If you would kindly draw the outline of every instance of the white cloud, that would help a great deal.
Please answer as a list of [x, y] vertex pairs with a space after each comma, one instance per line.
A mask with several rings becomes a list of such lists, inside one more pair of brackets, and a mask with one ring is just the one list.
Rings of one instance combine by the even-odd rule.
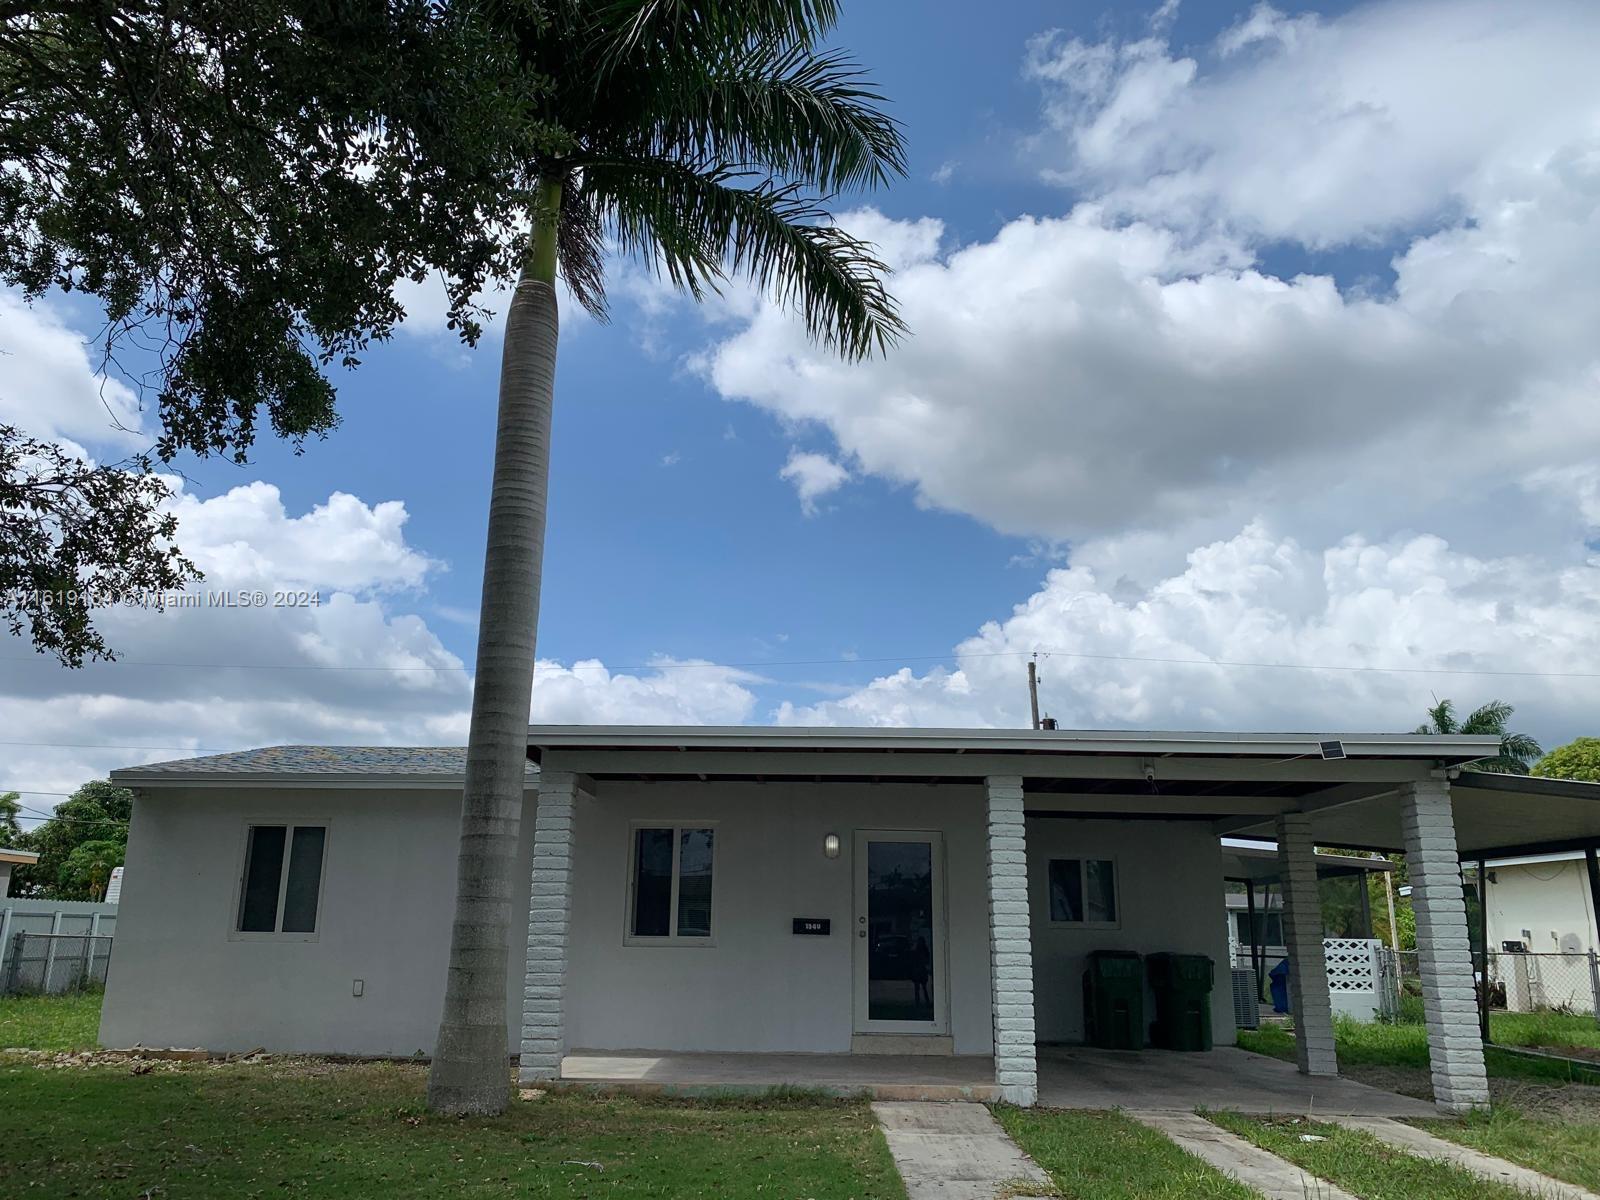
[[[1600, 678], [1560, 678], [1600, 662], [1600, 573], [1590, 567], [1555, 569], [1521, 558], [1484, 559], [1456, 552], [1438, 538], [1423, 536], [1377, 544], [1353, 537], [1319, 551], [1274, 534], [1258, 522], [1230, 538], [1192, 551], [1182, 571], [1126, 595], [1089, 564], [1057, 570], [1004, 621], [991, 622], [955, 649], [956, 669], [893, 672], [842, 698], [802, 707], [785, 704], [775, 718], [789, 724], [1026, 726], [1025, 662], [1040, 651], [1043, 706], [1066, 727], [1261, 728], [1302, 731], [1403, 730], [1416, 726], [1436, 694], [1474, 703], [1497, 695], [1517, 702], [1519, 726], [1559, 740], [1587, 730], [1582, 721], [1600, 699]], [[1469, 673], [1503, 670], [1508, 662], [1521, 672], [1552, 672], [1551, 678]], [[1208, 666], [1197, 663], [1282, 664], [1279, 667]]]
[[0, 291], [0, 423], [14, 425], [30, 436], [63, 444], [86, 456], [82, 446], [105, 447], [121, 453], [148, 448], [152, 439], [145, 432], [137, 397], [125, 384], [97, 374], [86, 336], [71, 327], [60, 311], [47, 300], [28, 305], [14, 293]]
[[740, 724], [750, 720], [756, 697], [745, 685], [756, 681], [756, 677], [744, 671], [700, 660], [678, 660], [664, 657], [655, 660], [648, 674], [613, 673], [596, 660], [581, 660], [568, 667], [542, 660], [536, 669], [532, 711], [534, 722], [556, 724]]
[[[206, 500], [181, 491], [172, 503], [180, 519], [180, 545], [208, 576], [195, 590], [206, 595], [264, 589], [270, 602], [264, 607], [103, 608], [96, 619], [122, 661], [67, 672], [14, 637], [0, 647], [0, 715], [8, 743], [0, 788], [66, 792], [119, 765], [276, 743], [465, 744], [470, 703], [471, 673], [409, 606], [440, 612], [426, 597], [427, 584], [442, 567], [405, 540], [406, 510], [399, 502], [366, 503], [342, 492], [302, 513], [290, 513], [276, 487], [258, 481]], [[542, 720], [698, 723], [747, 720], [754, 703], [745, 672], [707, 666], [680, 668], [665, 658], [644, 672], [612, 672], [592, 660], [566, 667], [541, 661], [536, 675], [533, 715]], [[277, 591], [315, 593], [317, 603], [272, 604]], [[51, 797], [24, 798], [31, 807], [49, 807]], [[448, 610], [445, 619], [471, 619], [471, 614]]]
[[846, 468], [824, 455], [792, 449], [785, 465], [779, 472], [779, 477], [788, 481], [795, 487], [803, 512], [808, 516], [817, 514], [817, 500], [839, 489], [850, 477]]
[[1492, 0], [1394, 0], [1363, 5], [1336, 18], [1287, 17], [1263, 3], [1222, 35], [1209, 54], [1174, 56], [1162, 39], [1088, 42], [1056, 32], [1031, 43], [1024, 71], [1043, 85], [1047, 132], [1036, 145], [1046, 175], [1080, 186], [1120, 213], [1191, 227], [1219, 223], [1259, 236], [1325, 246], [1407, 231], [1454, 216], [1493, 193], [1501, 170], [1539, 169], [1553, 150], [1594, 138], [1597, 91], [1591, 48], [1600, 38], [1600, 10], [1579, 0], [1512, 6]]
[[[1329, 543], [1356, 529], [1379, 539], [1425, 528], [1482, 553], [1504, 553], [1522, 541], [1569, 559], [1582, 548], [1581, 496], [1555, 497], [1600, 453], [1600, 301], [1589, 266], [1600, 248], [1600, 75], [1572, 64], [1597, 13], [1554, 4], [1536, 14], [1495, 9], [1505, 40], [1489, 39], [1487, 9], [1465, 5], [1462, 24], [1440, 23], [1436, 5], [1391, 3], [1332, 20], [1304, 19], [1292, 36], [1264, 9], [1227, 39], [1235, 54], [1206, 66], [1172, 57], [1159, 37], [1128, 44], [1050, 39], [1033, 46], [1030, 69], [1050, 90], [1054, 142], [1089, 192], [1065, 217], [1013, 219], [988, 241], [945, 251], [937, 221], [895, 222], [873, 212], [846, 215], [848, 225], [897, 251], [893, 286], [912, 335], [884, 359], [845, 365], [810, 344], [793, 318], [766, 307], [701, 359], [716, 389], [781, 417], [826, 428], [855, 469], [912, 486], [920, 504], [967, 513], [1005, 532], [1060, 542], [1117, 537], [1140, 571], [1171, 570], [1189, 547], [1234, 532], [1260, 512], [1308, 543]], [[1392, 290], [1343, 289], [1328, 275], [1275, 276], [1261, 262], [1270, 237], [1312, 245], [1401, 227], [1427, 213], [1445, 220], [1399, 241]], [[1374, 186], [1366, 157], [1317, 136], [1313, 102], [1334, 112], [1378, 110], [1397, 145], [1384, 152], [1385, 185]], [[1520, 97], [1494, 120], [1482, 119], [1483, 98]], [[1356, 81], [1367, 107], [1328, 81]], [[1132, 137], [1132, 167], [1109, 148]], [[1365, 60], [1382, 42], [1384, 70]], [[1314, 180], [1287, 179], [1295, 162]]]

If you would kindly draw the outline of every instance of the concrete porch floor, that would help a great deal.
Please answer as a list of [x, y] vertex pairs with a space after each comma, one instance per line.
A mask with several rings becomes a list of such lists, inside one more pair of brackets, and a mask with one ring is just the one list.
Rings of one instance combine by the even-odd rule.
[[882, 1055], [749, 1053], [697, 1053], [581, 1050], [564, 1057], [558, 1086], [589, 1087], [684, 1095], [712, 1092], [763, 1092], [774, 1087], [791, 1086], [842, 1095], [866, 1094], [877, 1100], [971, 1100], [987, 1102], [998, 1098], [993, 1059], [986, 1056]]
[[[1050, 1107], [1192, 1111], [1200, 1107], [1259, 1113], [1417, 1117], [1437, 1115], [1431, 1104], [1340, 1078], [1302, 1077], [1292, 1064], [1228, 1047], [1195, 1054], [1154, 1050], [1112, 1051], [1072, 1046], [1039, 1047], [1039, 1103]], [[596, 1088], [688, 1095], [712, 1092], [760, 1092], [782, 1085], [839, 1094], [865, 1094], [880, 1100], [995, 1100], [998, 1096], [992, 1059], [986, 1056], [686, 1053], [631, 1051], [578, 1051], [565, 1057], [557, 1087]]]

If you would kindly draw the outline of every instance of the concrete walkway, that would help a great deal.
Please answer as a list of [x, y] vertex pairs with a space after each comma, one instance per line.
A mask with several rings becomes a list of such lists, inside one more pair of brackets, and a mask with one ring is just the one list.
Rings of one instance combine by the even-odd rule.
[[1401, 1122], [1379, 1117], [1334, 1117], [1334, 1121], [1341, 1125], [1368, 1133], [1393, 1148], [1416, 1156], [1443, 1161], [1463, 1168], [1484, 1179], [1502, 1183], [1548, 1200], [1600, 1200], [1595, 1193], [1552, 1178], [1525, 1167], [1450, 1141]]
[[1351, 1194], [1254, 1145], [1195, 1114], [1163, 1110], [1128, 1110], [1127, 1116], [1163, 1134], [1187, 1151], [1270, 1200], [1357, 1200]]
[[1048, 1176], [1005, 1133], [985, 1106], [975, 1103], [879, 1102], [871, 1105], [908, 1192], [909, 1200], [992, 1200], [1003, 1191], [1016, 1200], [1026, 1200], [1029, 1185], [1038, 1185], [1043, 1193], [1054, 1191]]

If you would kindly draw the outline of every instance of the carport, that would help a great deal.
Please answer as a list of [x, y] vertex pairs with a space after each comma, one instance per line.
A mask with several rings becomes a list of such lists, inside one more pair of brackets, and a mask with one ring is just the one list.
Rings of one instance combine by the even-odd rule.
[[[1461, 863], [1482, 864], [1490, 858], [1579, 850], [1585, 853], [1591, 891], [1600, 914], [1600, 784], [1450, 769], [1435, 771], [1435, 781], [1379, 790], [1335, 787], [1302, 799], [1298, 813], [1270, 822], [1243, 817], [1218, 823], [1218, 831], [1228, 837], [1279, 841], [1281, 854], [1285, 821], [1303, 825], [1307, 837], [1318, 846], [1406, 855], [1417, 922], [1417, 945], [1435, 1093], [1441, 1108], [1457, 1110], [1488, 1105], [1481, 1050], [1485, 1013], [1474, 979], [1462, 886]], [[1302, 1072], [1333, 1070], [1331, 1023], [1314, 1001], [1297, 1035]], [[1286, 875], [1285, 924], [1306, 933], [1321, 921], [1313, 875], [1305, 871], [1299, 887]], [[1321, 945], [1304, 936], [1300, 947], [1290, 947], [1293, 971], [1313, 979], [1324, 978]]]

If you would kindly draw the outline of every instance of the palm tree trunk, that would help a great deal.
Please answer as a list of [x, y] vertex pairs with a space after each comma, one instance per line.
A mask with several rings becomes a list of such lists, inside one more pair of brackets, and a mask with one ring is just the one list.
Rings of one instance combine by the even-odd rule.
[[441, 1113], [481, 1115], [503, 1112], [509, 1100], [507, 974], [514, 898], [524, 892], [515, 868], [523, 800], [527, 736], [539, 606], [558, 328], [554, 250], [562, 184], [553, 180], [541, 184], [535, 207], [533, 245], [510, 304], [504, 335], [498, 417], [475, 676], [464, 785], [456, 900], [445, 1001], [428, 1083], [428, 1108]]

